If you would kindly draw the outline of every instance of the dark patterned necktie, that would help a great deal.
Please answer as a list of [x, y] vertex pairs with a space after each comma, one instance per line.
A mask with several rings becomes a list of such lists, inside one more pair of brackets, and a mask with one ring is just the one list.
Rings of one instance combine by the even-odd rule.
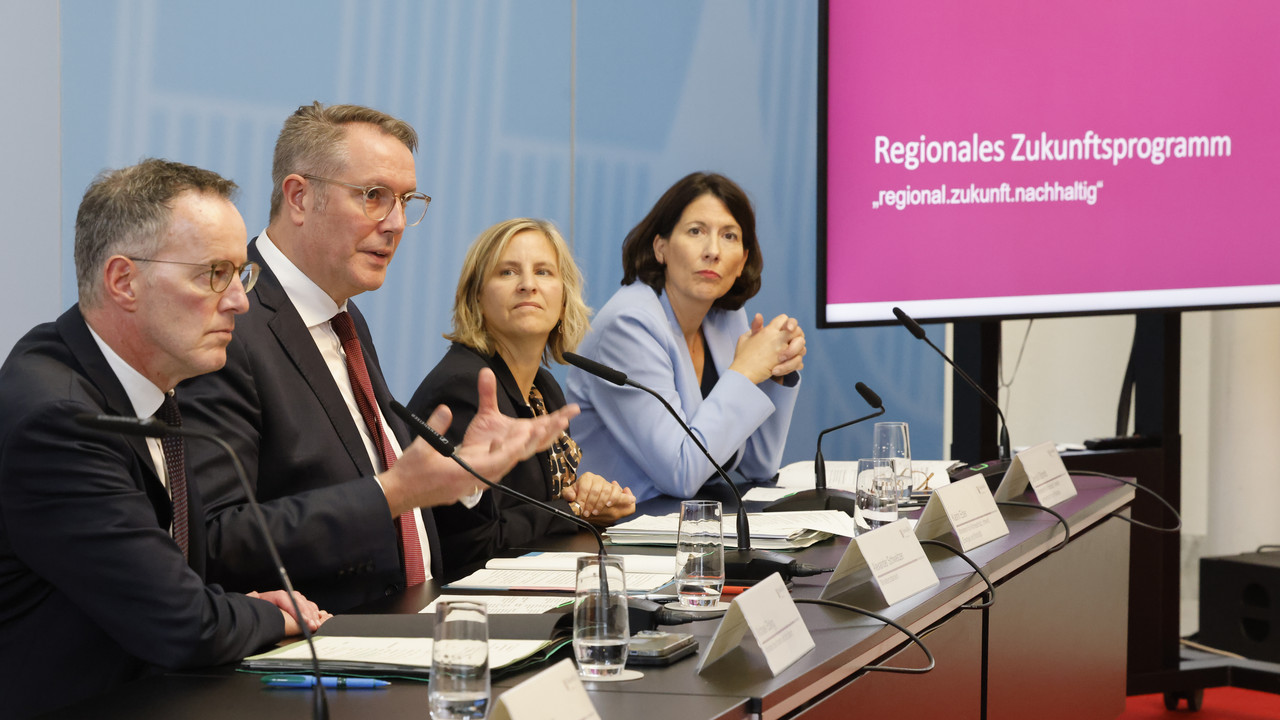
[[[560, 497], [563, 488], [573, 485], [576, 481], [576, 471], [581, 458], [581, 450], [567, 432], [562, 432], [548, 452], [552, 480], [551, 487], [552, 497]], [[543, 397], [537, 387], [531, 387], [528, 400], [535, 416], [547, 415], [547, 410]]]
[[[361, 346], [350, 313], [343, 311], [334, 316], [330, 322], [342, 345], [346, 356], [346, 365], [356, 402], [366, 426], [377, 446], [383, 470], [389, 469], [397, 460], [389, 437], [384, 431]], [[401, 514], [396, 522], [404, 555], [407, 586], [413, 586], [425, 582], [425, 565], [414, 512], [410, 510]]]
[[[186, 559], [189, 553], [189, 509], [183, 438], [176, 436], [166, 436], [160, 439], [165, 463], [166, 477], [172, 505], [172, 535]], [[181, 418], [176, 400], [172, 392], [166, 394], [160, 408], [155, 414], [156, 418], [173, 427], [181, 427]]]

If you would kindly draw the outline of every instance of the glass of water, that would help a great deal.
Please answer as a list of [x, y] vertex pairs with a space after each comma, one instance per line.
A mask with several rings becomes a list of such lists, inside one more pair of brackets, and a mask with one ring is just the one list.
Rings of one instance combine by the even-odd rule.
[[722, 524], [722, 504], [718, 501], [682, 500], [676, 551], [676, 572], [677, 592], [680, 604], [687, 607], [708, 607], [716, 604], [720, 598], [725, 578], [723, 529]]
[[858, 459], [858, 468], [856, 484], [856, 507], [855, 524], [859, 533], [871, 530], [893, 522], [897, 520], [898, 501], [897, 482], [892, 461], [887, 459]]
[[579, 557], [577, 564], [573, 644], [580, 675], [588, 679], [614, 676], [621, 673], [626, 663], [629, 635], [628, 608], [622, 558], [593, 556]]
[[429, 684], [429, 709], [432, 720], [480, 720], [486, 717], [490, 699], [490, 675], [488, 643], [487, 611], [484, 604], [470, 601], [441, 601], [436, 606], [432, 654], [432, 665]]
[[873, 438], [873, 458], [891, 460], [898, 487], [899, 499], [903, 501], [909, 501], [913, 483], [909, 431], [907, 422], [879, 422], [874, 425]]

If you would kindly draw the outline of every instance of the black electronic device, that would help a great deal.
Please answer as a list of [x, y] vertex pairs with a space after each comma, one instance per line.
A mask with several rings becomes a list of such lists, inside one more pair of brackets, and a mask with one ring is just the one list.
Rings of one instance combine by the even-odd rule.
[[638, 632], [631, 637], [628, 647], [627, 665], [658, 666], [669, 665], [696, 652], [698, 648], [698, 643], [692, 634], [686, 633], [646, 630]]

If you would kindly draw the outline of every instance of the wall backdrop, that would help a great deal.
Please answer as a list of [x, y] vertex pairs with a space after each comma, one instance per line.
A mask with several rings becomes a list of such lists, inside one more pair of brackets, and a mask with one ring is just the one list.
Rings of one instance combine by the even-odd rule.
[[[588, 303], [599, 308], [619, 285], [621, 239], [671, 183], [692, 170], [719, 170], [743, 184], [755, 202], [765, 262], [764, 286], [747, 311], [797, 316], [809, 333], [803, 385], [785, 460], [811, 459], [818, 431], [868, 412], [852, 385], [863, 380], [883, 396], [890, 419], [910, 421], [916, 457], [942, 457], [944, 371], [939, 360], [900, 328], [821, 330], [815, 329], [816, 129], [818, 9], [816, 0], [650, 0], [646, 2], [470, 0], [332, 0], [263, 2], [175, 3], [156, 0], [62, 0], [62, 305], [74, 303], [75, 282], [70, 259], [75, 209], [86, 185], [99, 171], [155, 155], [214, 169], [240, 183], [239, 205], [252, 236], [267, 223], [272, 145], [282, 122], [298, 105], [312, 102], [367, 104], [408, 120], [419, 131], [418, 188], [434, 198], [424, 223], [407, 230], [384, 288], [355, 300], [367, 316], [393, 393], [406, 398], [443, 353], [456, 280], [466, 246], [484, 227], [511, 216], [548, 217], [564, 230], [586, 275]], [[870, 453], [870, 426], [837, 432], [823, 442], [827, 458], [848, 460]], [[941, 326], [930, 330], [942, 344]]]

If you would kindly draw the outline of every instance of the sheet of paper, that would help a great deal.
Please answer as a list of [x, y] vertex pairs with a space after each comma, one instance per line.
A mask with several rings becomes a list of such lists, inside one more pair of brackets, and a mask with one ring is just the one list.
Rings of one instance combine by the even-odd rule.
[[751, 502], [762, 502], [767, 503], [776, 501], [794, 494], [803, 488], [785, 487], [781, 487], [753, 486], [743, 495], [744, 501]]
[[[477, 571], [466, 577], [447, 584], [445, 588], [461, 588], [511, 590], [539, 590], [572, 592], [576, 585], [576, 571], [520, 570], [502, 570], [485, 568]], [[674, 579], [674, 563], [664, 574], [625, 572], [628, 593], [652, 591], [669, 583]]]
[[578, 674], [572, 660], [565, 659], [505, 691], [498, 698], [490, 714], [491, 720], [599, 720], [599, 716]]
[[[850, 533], [852, 528], [848, 515], [839, 511], [825, 510], [826, 511], [750, 513], [748, 517], [752, 538], [786, 538], [809, 529], [840, 534]], [[678, 513], [658, 516], [644, 516], [612, 526], [607, 533], [611, 535], [619, 535], [631, 532], [652, 534], [661, 533], [674, 536], [678, 533], [679, 519]], [[736, 524], [733, 515], [725, 515], [723, 523], [723, 530], [726, 538], [736, 538]]]
[[[913, 490], [931, 490], [949, 483], [949, 470], [961, 464], [951, 460], [912, 459]], [[777, 483], [777, 489], [787, 488], [791, 490], [810, 489], [815, 488], [815, 474], [813, 461], [799, 461], [788, 464], [780, 470]], [[856, 488], [856, 461], [840, 460], [825, 460], [825, 464], [828, 488], [852, 491]], [[767, 488], [752, 488], [744, 498], [755, 500], [751, 493]], [[771, 500], [766, 497], [759, 497], [763, 500]], [[766, 490], [774, 491], [773, 487]]]
[[[492, 558], [484, 566], [489, 569], [504, 570], [554, 570], [576, 572], [577, 560], [582, 557], [594, 557], [595, 553], [555, 552], [533, 552], [516, 558]], [[673, 557], [669, 555], [619, 554], [610, 553], [611, 557], [621, 557], [626, 572], [651, 573], [659, 573], [673, 571]]]
[[446, 594], [438, 597], [419, 612], [425, 614], [434, 614], [437, 604], [442, 601], [466, 601], [483, 603], [486, 607], [489, 615], [502, 614], [540, 614], [556, 608], [572, 604], [572, 599], [561, 596], [504, 595], [476, 595]]
[[[431, 667], [432, 638], [406, 638], [327, 636], [314, 637], [317, 656], [321, 662], [356, 662], [424, 668]], [[496, 668], [516, 662], [531, 655], [548, 643], [538, 640], [508, 640], [491, 638], [489, 642], [490, 666]], [[311, 659], [310, 650], [305, 642], [298, 642], [280, 649], [268, 652], [250, 659], [265, 658], [309, 663]]]

